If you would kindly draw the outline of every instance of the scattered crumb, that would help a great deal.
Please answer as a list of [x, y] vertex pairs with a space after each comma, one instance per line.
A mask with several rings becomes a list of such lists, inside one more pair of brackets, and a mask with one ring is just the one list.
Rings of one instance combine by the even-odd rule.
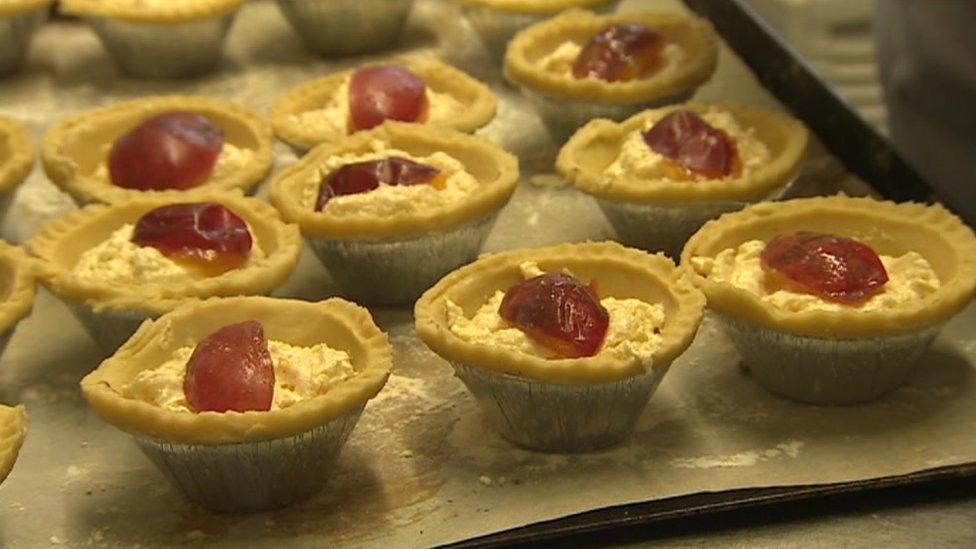
[[63, 539], [53, 535], [49, 537], [50, 544], [55, 545], [63, 545], [67, 542]]
[[199, 530], [193, 530], [185, 533], [185, 538], [189, 541], [201, 541], [206, 539], [206, 535], [203, 531]]
[[87, 448], [88, 446], [88, 442], [86, 441], [84, 441], [79, 445], [83, 448]]
[[506, 477], [502, 476], [500, 476], [497, 480], [498, 485], [500, 486], [504, 486], [507, 480]]
[[19, 502], [10, 502], [8, 506], [11, 510], [22, 511], [26, 508]]
[[561, 177], [554, 174], [540, 174], [530, 177], [529, 182], [535, 186], [545, 188], [556, 188], [565, 187], [568, 183]]
[[406, 450], [402, 452], [401, 451], [400, 457], [405, 458], [412, 458], [414, 454], [411, 450]]
[[481, 475], [478, 479], [478, 480], [482, 485], [487, 486], [491, 486], [493, 482], [491, 478], [486, 475]]
[[528, 217], [526, 221], [529, 227], [533, 227], [537, 226], [541, 215], [537, 212], [532, 212]]

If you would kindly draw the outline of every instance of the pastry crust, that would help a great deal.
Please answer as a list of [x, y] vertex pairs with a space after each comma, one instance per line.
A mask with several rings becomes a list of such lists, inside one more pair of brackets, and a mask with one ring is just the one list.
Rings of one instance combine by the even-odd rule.
[[[506, 77], [515, 83], [559, 99], [580, 100], [619, 104], [645, 102], [660, 98], [678, 95], [694, 89], [709, 79], [716, 68], [718, 48], [716, 36], [710, 24], [697, 17], [670, 12], [627, 13], [603, 17], [585, 10], [571, 9], [553, 18], [522, 30], [510, 42], [505, 55], [504, 68]], [[681, 63], [666, 62], [650, 75], [626, 82], [606, 82], [595, 78], [577, 79], [570, 75], [553, 72], [538, 66], [537, 61], [567, 40], [583, 44], [592, 36], [610, 25], [620, 23], [640, 23], [665, 35], [669, 42], [679, 45], [685, 54]]]
[[[158, 193], [110, 205], [95, 204], [49, 222], [29, 241], [29, 248], [40, 260], [39, 272], [42, 282], [53, 292], [74, 302], [86, 304], [95, 310], [147, 311], [154, 316], [165, 313], [187, 298], [265, 293], [287, 280], [297, 263], [300, 254], [301, 240], [297, 226], [285, 223], [271, 206], [255, 198], [247, 198], [237, 192], [196, 192], [191, 194], [176, 191]], [[196, 279], [186, 283], [163, 283], [124, 285], [78, 280], [71, 272], [82, 253], [107, 239], [113, 232], [126, 223], [134, 224], [145, 213], [155, 208], [169, 204], [202, 201], [218, 202], [228, 207], [248, 223], [255, 243], [267, 255], [262, 260], [214, 277]]]
[[883, 202], [868, 198], [855, 198], [839, 195], [757, 204], [709, 222], [689, 240], [682, 254], [681, 264], [690, 266], [692, 257], [714, 257], [724, 249], [733, 248], [748, 240], [759, 239], [767, 242], [779, 234], [800, 231], [824, 232], [854, 238], [872, 247], [879, 254], [900, 255], [912, 250], [921, 254], [937, 273], [942, 286], [924, 299], [905, 303], [895, 308], [867, 311], [850, 310], [840, 311], [809, 310], [794, 312], [779, 309], [750, 292], [727, 283], [719, 283], [693, 272], [694, 280], [707, 296], [709, 307], [725, 315], [779, 331], [824, 338], [847, 338], [881, 336], [911, 332], [947, 321], [971, 300], [976, 289], [976, 238], [971, 230], [941, 205]]
[[0, 116], [0, 193], [11, 192], [31, 171], [34, 161], [34, 151], [28, 135], [25, 126], [19, 122], [5, 117]]
[[755, 128], [755, 138], [762, 141], [771, 153], [770, 161], [744, 177], [685, 182], [662, 179], [646, 179], [635, 177], [621, 177], [614, 179], [612, 185], [607, 185], [604, 171], [619, 156], [623, 143], [632, 132], [641, 130], [647, 120], [659, 119], [669, 112], [680, 109], [690, 109], [702, 115], [710, 108], [706, 105], [689, 103], [644, 111], [620, 123], [604, 119], [593, 120], [578, 130], [559, 152], [555, 169], [572, 184], [585, 193], [608, 200], [653, 204], [683, 204], [691, 202], [736, 201], [756, 201], [766, 197], [776, 189], [789, 183], [797, 174], [802, 164], [808, 140], [808, 132], [802, 123], [783, 113], [765, 109], [727, 104], [715, 105], [720, 109], [728, 112], [745, 127]]
[[[132, 434], [181, 443], [222, 444], [285, 437], [309, 430], [364, 404], [379, 392], [388, 378], [392, 363], [392, 352], [386, 335], [377, 328], [366, 309], [338, 298], [314, 303], [301, 301], [249, 296], [188, 302], [158, 319], [143, 323], [138, 330], [118, 351], [82, 380], [81, 387], [85, 397], [103, 419]], [[123, 396], [122, 390], [140, 371], [153, 368], [171, 358], [177, 348], [195, 345], [212, 332], [226, 325], [254, 319], [263, 324], [267, 338], [307, 347], [321, 343], [349, 352], [356, 374], [328, 391], [283, 409], [267, 411], [190, 413], [167, 410], [147, 402]]]
[[139, 23], [173, 24], [225, 15], [239, 7], [247, 0], [194, 0], [172, 1], [166, 4], [149, 4], [133, 0], [61, 0], [61, 9], [68, 14], [87, 17], [101, 17], [118, 19]]
[[661, 331], [662, 341], [653, 358], [653, 368], [665, 368], [690, 345], [698, 329], [705, 303], [704, 297], [692, 284], [688, 273], [675, 267], [671, 260], [660, 254], [652, 255], [611, 242], [589, 242], [580, 244], [564, 244], [547, 248], [511, 251], [488, 255], [447, 275], [424, 294], [414, 307], [417, 334], [429, 347], [447, 360], [512, 375], [555, 382], [590, 383], [618, 380], [644, 372], [644, 367], [637, 358], [625, 360], [607, 355], [572, 359], [547, 359], [506, 348], [470, 343], [456, 336], [448, 326], [446, 303], [448, 299], [459, 305], [468, 317], [497, 290], [505, 290], [523, 279], [519, 269], [520, 262], [535, 261], [544, 271], [553, 272], [566, 268], [582, 280], [597, 280], [601, 297], [636, 298], [650, 303], [661, 302], [665, 308], [665, 323]]
[[502, 11], [511, 12], [537, 14], [554, 14], [570, 8], [590, 8], [613, 3], [619, 0], [456, 0], [461, 3], [481, 6]]
[[[483, 217], [503, 206], [514, 192], [518, 179], [518, 160], [489, 140], [448, 129], [389, 121], [371, 130], [359, 132], [340, 141], [319, 145], [297, 163], [281, 173], [271, 184], [270, 199], [286, 220], [297, 223], [306, 236], [343, 239], [403, 238], [449, 227]], [[441, 151], [457, 159], [479, 183], [479, 188], [463, 200], [421, 213], [403, 212], [387, 217], [370, 214], [336, 216], [325, 211], [316, 212], [302, 203], [302, 192], [319, 167], [332, 156], [354, 153], [368, 153], [375, 142], [381, 142], [385, 147], [401, 150], [416, 156], [425, 156]]]
[[30, 313], [36, 291], [36, 266], [33, 260], [20, 247], [12, 245], [0, 240], [0, 334], [11, 329], [22, 319]]
[[118, 187], [106, 179], [94, 177], [95, 170], [105, 157], [104, 148], [137, 125], [150, 117], [172, 111], [189, 111], [207, 116], [223, 130], [225, 142], [253, 152], [250, 162], [221, 177], [212, 177], [202, 185], [182, 192], [187, 193], [203, 189], [214, 190], [249, 189], [262, 180], [272, 169], [273, 133], [269, 124], [258, 115], [236, 104], [204, 96], [152, 96], [83, 113], [66, 119], [48, 131], [43, 137], [41, 150], [42, 162], [48, 177], [66, 191], [82, 201], [117, 202], [168, 191], [143, 191]]
[[13, 15], [40, 8], [53, 3], [54, 0], [2, 0], [0, 3], [0, 17]]
[[27, 432], [26, 421], [26, 412], [22, 405], [11, 407], [0, 405], [0, 484], [6, 479], [13, 467]]
[[[432, 58], [431, 57], [394, 59], [390, 63], [404, 66], [422, 78], [431, 90], [450, 95], [464, 106], [464, 110], [443, 126], [470, 134], [487, 124], [494, 118], [497, 108], [497, 98], [487, 86], [463, 72]], [[331, 142], [346, 138], [348, 134], [316, 131], [291, 119], [295, 116], [320, 108], [329, 101], [344, 81], [354, 73], [352, 69], [311, 81], [287, 92], [277, 98], [272, 108], [271, 120], [274, 131], [278, 137], [298, 148], [309, 149], [323, 142]]]

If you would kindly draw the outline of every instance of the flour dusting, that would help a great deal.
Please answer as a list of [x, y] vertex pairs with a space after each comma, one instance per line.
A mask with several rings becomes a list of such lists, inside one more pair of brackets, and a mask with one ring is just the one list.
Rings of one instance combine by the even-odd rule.
[[805, 443], [798, 441], [788, 441], [776, 445], [775, 447], [763, 450], [754, 450], [727, 455], [707, 455], [689, 458], [680, 458], [671, 460], [670, 465], [674, 467], [692, 469], [704, 469], [742, 467], [748, 467], [753, 466], [763, 461], [785, 457], [796, 459]]

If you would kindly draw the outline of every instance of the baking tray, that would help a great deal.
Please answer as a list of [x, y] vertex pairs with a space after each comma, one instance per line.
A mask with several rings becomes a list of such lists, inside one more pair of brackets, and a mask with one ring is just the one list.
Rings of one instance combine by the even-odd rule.
[[[372, 313], [393, 342], [395, 365], [389, 384], [365, 411], [325, 492], [307, 502], [275, 512], [241, 516], [208, 514], [182, 500], [125, 435], [98, 420], [82, 399], [76, 383], [98, 363], [99, 352], [62, 303], [46, 292], [40, 292], [32, 316], [20, 324], [0, 364], [0, 400], [27, 404], [30, 429], [19, 463], [0, 491], [0, 545], [5, 547], [74, 546], [150, 547], [197, 543], [215, 547], [341, 545], [425, 546], [461, 542], [530, 541], [552, 536], [885, 485], [972, 474], [976, 443], [969, 438], [969, 419], [976, 414], [976, 308], [970, 307], [948, 325], [907, 385], [879, 402], [853, 407], [821, 408], [788, 402], [766, 393], [738, 367], [738, 355], [713, 318], [707, 318], [692, 348], [672, 368], [638, 424], [635, 436], [613, 450], [573, 456], [540, 454], [514, 448], [485, 426], [474, 402], [446, 364], [417, 341], [408, 309], [374, 309]], [[71, 113], [151, 93], [205, 93], [265, 109], [278, 92], [364, 59], [323, 60], [305, 53], [271, 2], [249, 2], [232, 28], [222, 69], [202, 79], [178, 82], [149, 82], [118, 77], [89, 30], [79, 23], [58, 22], [43, 28], [25, 73], [0, 82], [0, 111], [26, 121], [37, 138], [48, 125]], [[488, 80], [501, 99], [499, 117], [482, 132], [520, 156], [524, 178], [486, 243], [486, 251], [613, 237], [612, 229], [591, 199], [559, 184], [550, 174], [556, 147], [529, 106], [499, 76], [464, 25], [443, 25], [459, 15], [440, 0], [419, 0], [401, 51], [439, 53]], [[1, 228], [7, 239], [22, 241], [40, 221], [72, 208], [37, 169], [19, 190]], [[723, 46], [715, 78], [695, 95], [699, 101], [733, 101], [772, 107], [781, 106], [731, 50]], [[871, 190], [816, 141], [794, 194], [865, 193]], [[307, 248], [294, 277], [274, 295], [318, 300], [335, 292], [326, 272]], [[686, 9], [678, 1], [625, 1], [620, 9]], [[288, 146], [276, 146], [277, 171], [297, 160]], [[901, 453], [888, 451], [896, 441]]]

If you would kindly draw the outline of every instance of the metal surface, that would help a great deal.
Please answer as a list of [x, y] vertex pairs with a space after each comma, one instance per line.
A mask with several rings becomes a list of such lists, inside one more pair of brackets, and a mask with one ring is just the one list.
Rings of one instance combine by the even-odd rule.
[[[972, 474], [976, 451], [970, 423], [976, 411], [976, 305], [949, 322], [902, 387], [872, 403], [843, 407], [802, 405], [774, 396], [738, 367], [740, 357], [714, 317], [708, 316], [690, 350], [676, 360], [627, 439], [603, 451], [563, 456], [523, 450], [498, 436], [449, 365], [425, 348], [414, 334], [409, 309], [371, 309], [394, 347], [394, 370], [386, 387], [368, 406], [331, 471], [327, 488], [312, 498], [277, 511], [239, 515], [210, 514], [184, 499], [122, 433], [98, 419], [82, 398], [77, 384], [103, 354], [59, 299], [41, 291], [31, 317], [20, 323], [0, 363], [0, 401], [27, 405], [30, 431], [16, 467], [0, 489], [0, 545], [14, 549], [47, 546], [159, 547], [195, 543], [216, 547], [429, 546], [533, 524], [534, 537], [635, 524], [748, 505], [765, 505], [894, 483], [917, 483]], [[0, 85], [0, 112], [27, 121], [34, 137], [63, 116], [152, 93], [203, 93], [237, 101], [258, 110], [266, 109], [277, 93], [364, 59], [335, 63], [308, 54], [272, 2], [247, 3], [228, 37], [226, 56], [215, 72], [193, 81], [149, 82], [119, 77], [91, 32], [80, 24], [56, 23], [41, 28], [24, 71]], [[484, 246], [486, 252], [616, 236], [593, 199], [565, 187], [542, 187], [531, 182], [552, 184], [552, 160], [557, 147], [530, 104], [499, 82], [490, 82], [500, 99], [498, 118], [481, 132], [520, 157], [524, 177], [511, 202], [502, 210]], [[814, 519], [765, 536], [759, 527], [732, 535], [696, 533], [692, 543], [726, 546], [764, 540], [783, 543], [814, 539], [830, 545], [919, 540], [917, 521], [938, 522], [936, 540], [973, 533], [976, 503], [943, 503], [938, 513], [913, 507], [898, 518], [898, 529], [869, 517], [845, 517], [848, 529], [833, 528], [829, 519]], [[457, 11], [441, 1], [419, 0], [401, 44], [466, 59], [485, 69], [496, 69], [466, 24], [444, 25]], [[733, 101], [769, 107], [778, 105], [729, 49], [723, 47], [716, 76], [696, 92], [695, 101]], [[3, 229], [22, 238], [40, 217], [57, 215], [62, 201], [38, 168], [17, 192]], [[820, 192], [866, 192], [814, 140], [802, 178], [803, 187]], [[311, 250], [305, 249], [295, 276], [274, 295], [321, 300], [338, 290]], [[681, 9], [677, 2], [637, 0], [622, 3], [622, 9]], [[276, 148], [277, 170], [296, 162], [294, 153], [280, 143]], [[753, 514], [768, 517], [777, 506]]]
[[22, 64], [25, 57], [33, 34], [36, 29], [47, 17], [47, 6], [7, 16], [0, 16], [0, 76], [17, 70]]
[[349, 55], [380, 51], [393, 45], [399, 38], [414, 0], [277, 0], [280, 9], [309, 50], [326, 55]]
[[933, 191], [892, 147], [889, 142], [868, 124], [797, 55], [779, 39], [743, 0], [684, 0], [685, 4], [700, 15], [710, 20], [725, 41], [748, 65], [764, 87], [771, 92], [815, 133], [819, 136], [828, 149], [850, 169], [887, 198], [902, 201], [909, 200], [928, 201]]
[[455, 372], [473, 395], [494, 428], [507, 439], [522, 447], [543, 451], [568, 453], [592, 451], [616, 444], [632, 434], [636, 422], [668, 368], [659, 367], [645, 373], [617, 381], [593, 384], [576, 384], [547, 382], [503, 374], [461, 364], [454, 364]]

